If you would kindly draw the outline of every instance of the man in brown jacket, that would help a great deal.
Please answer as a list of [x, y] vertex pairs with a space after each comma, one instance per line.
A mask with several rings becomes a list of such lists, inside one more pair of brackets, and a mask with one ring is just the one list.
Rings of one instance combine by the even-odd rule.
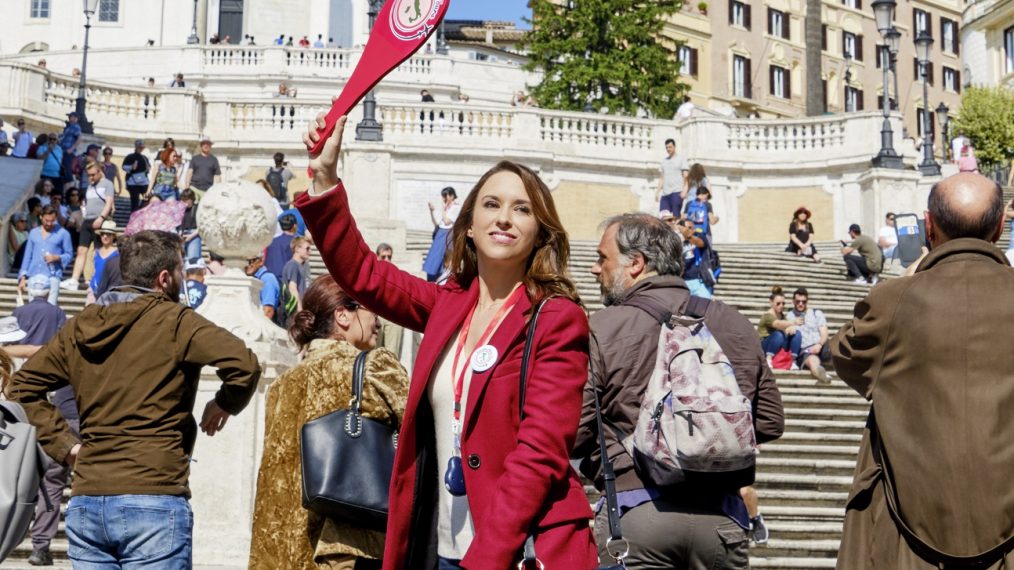
[[842, 328], [830, 345], [838, 376], [873, 403], [859, 453], [837, 566], [841, 570], [964, 568], [1011, 568], [1014, 527], [1014, 426], [1009, 414], [1014, 407], [1014, 354], [1006, 344], [1014, 337], [1014, 274], [1002, 252], [994, 245], [1001, 235], [1004, 209], [1001, 190], [996, 183], [977, 174], [963, 173], [938, 182], [931, 191], [924, 225], [932, 248], [913, 276], [882, 282], [856, 305], [853, 320]]
[[[704, 491], [657, 490], [639, 476], [632, 459], [619, 440], [617, 432], [631, 433], [637, 420], [642, 396], [654, 369], [661, 323], [658, 317], [632, 304], [645, 300], [673, 311], [687, 303], [691, 294], [682, 278], [682, 238], [663, 222], [647, 214], [628, 214], [608, 219], [598, 250], [599, 259], [592, 269], [600, 283], [606, 308], [591, 316], [591, 373], [585, 391], [584, 408], [572, 457], [581, 460], [581, 471], [602, 490], [602, 475], [594, 403], [595, 391], [600, 395], [606, 428], [607, 449], [615, 469], [623, 535], [630, 545], [630, 555], [625, 561], [629, 569], [669, 567], [691, 570], [748, 568], [748, 539], [749, 519], [737, 485], [727, 488], [723, 485]], [[753, 327], [747, 319], [730, 306], [718, 301], [710, 301], [703, 319], [732, 364], [741, 393], [753, 403], [755, 431], [758, 443], [777, 439], [785, 429], [781, 398]], [[605, 562], [608, 527], [604, 506], [596, 521], [600, 559]]]
[[[9, 391], [11, 399], [23, 405], [47, 454], [74, 469], [72, 496], [65, 515], [70, 557], [74, 565], [191, 568], [193, 516], [189, 504], [188, 474], [198, 426], [192, 414], [202, 367], [216, 367], [223, 386], [205, 408], [200, 428], [211, 436], [223, 428], [228, 417], [243, 410], [255, 391], [261, 372], [256, 356], [237, 337], [200, 316], [180, 303], [180, 290], [184, 280], [180, 237], [166, 232], [146, 231], [131, 236], [120, 250], [121, 270], [125, 286], [111, 290], [69, 323], [15, 375]], [[80, 416], [80, 441], [45, 395], [68, 385], [73, 387]]]

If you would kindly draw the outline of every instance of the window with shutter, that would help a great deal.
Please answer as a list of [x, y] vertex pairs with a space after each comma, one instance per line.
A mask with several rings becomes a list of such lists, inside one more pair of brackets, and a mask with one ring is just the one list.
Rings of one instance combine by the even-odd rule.
[[960, 94], [962, 89], [961, 76], [961, 70], [955, 70], [955, 87], [956, 85], [955, 91]]
[[856, 36], [856, 55], [855, 59], [859, 61], [863, 61], [863, 41], [864, 35], [860, 34]]
[[857, 108], [858, 111], [864, 111], [864, 91], [857, 88], [856, 92]]
[[744, 6], [745, 22], [744, 27], [749, 30], [752, 29], [752, 12], [750, 4], [745, 4]]
[[784, 13], [782, 20], [782, 24], [781, 37], [787, 40], [791, 40], [790, 25], [790, 17], [788, 13]]
[[826, 52], [828, 48], [828, 32], [826, 24], [822, 24], [821, 29], [821, 49]]
[[828, 104], [828, 100], [827, 83], [826, 79], [821, 79], [822, 87], [822, 94], [823, 112], [827, 113], [829, 109]]
[[729, 0], [728, 11], [729, 9], [729, 25], [739, 25], [736, 21], [736, 6], [738, 3], [733, 0]]

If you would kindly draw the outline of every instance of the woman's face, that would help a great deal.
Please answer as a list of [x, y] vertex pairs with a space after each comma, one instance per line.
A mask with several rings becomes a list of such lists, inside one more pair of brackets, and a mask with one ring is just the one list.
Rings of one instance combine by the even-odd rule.
[[115, 239], [115, 235], [110, 233], [101, 233], [101, 243], [103, 247], [109, 247], [114, 243]]
[[180, 157], [178, 153], [172, 153], [170, 156], [170, 162], [169, 160], [170, 165], [176, 165], [179, 161]]
[[69, 205], [77, 205], [79, 201], [79, 194], [75, 191], [69, 191], [67, 194], [67, 201]]
[[445, 193], [447, 194], [442, 194], [442, 200], [445, 206], [452, 204], [455, 199], [454, 195], [449, 193]]
[[513, 264], [525, 264], [532, 252], [537, 238], [539, 225], [534, 213], [531, 201], [519, 176], [511, 172], [499, 172], [489, 178], [478, 193], [468, 234], [475, 244], [480, 263]]
[[358, 304], [352, 304], [356, 308], [348, 307], [341, 307], [335, 311], [335, 318], [336, 328], [340, 337], [360, 350], [368, 350], [376, 347], [379, 330], [379, 322], [374, 314]]
[[772, 299], [770, 301], [770, 306], [773, 311], [777, 313], [781, 313], [784, 308], [785, 298], [781, 295], [777, 295]]
[[808, 217], [807, 213], [805, 212], [801, 212], [797, 215], [797, 219], [800, 223], [804, 223], [807, 221]]
[[43, 183], [43, 192], [45, 195], [49, 195], [53, 192], [54, 187], [53, 183], [49, 180], [45, 180]]

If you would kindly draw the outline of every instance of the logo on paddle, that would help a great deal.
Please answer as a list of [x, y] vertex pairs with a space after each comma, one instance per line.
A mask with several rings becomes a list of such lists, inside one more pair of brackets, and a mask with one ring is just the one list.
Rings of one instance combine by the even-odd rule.
[[429, 35], [439, 20], [438, 16], [439, 10], [446, 0], [394, 0], [390, 15], [391, 30], [396, 37], [404, 42], [423, 38]]

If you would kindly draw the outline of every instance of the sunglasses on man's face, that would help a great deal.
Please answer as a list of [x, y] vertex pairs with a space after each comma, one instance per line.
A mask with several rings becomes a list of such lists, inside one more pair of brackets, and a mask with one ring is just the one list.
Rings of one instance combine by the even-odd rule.
[[802, 304], [803, 305], [807, 304], [808, 300], [806, 299], [797, 299], [793, 301], [795, 302], [794, 303], [798, 305]]

